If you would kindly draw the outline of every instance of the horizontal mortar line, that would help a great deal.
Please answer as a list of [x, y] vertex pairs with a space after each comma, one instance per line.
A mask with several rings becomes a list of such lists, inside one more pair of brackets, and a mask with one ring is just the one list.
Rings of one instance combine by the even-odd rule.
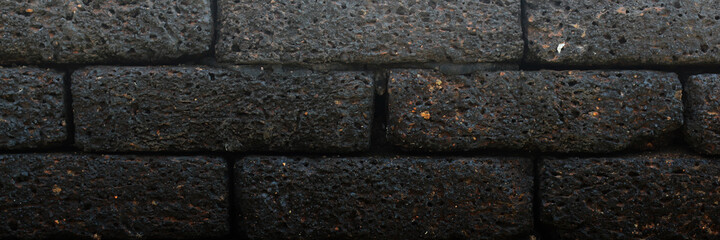
[[[0, 151], [0, 155], [23, 154], [75, 154], [80, 155], [84, 154], [89, 155], [123, 155], [146, 156], [202, 156], [228, 158], [240, 159], [251, 156], [277, 156], [296, 157], [319, 158], [331, 158], [342, 157], [352, 158], [375, 157], [427, 157], [431, 158], [438, 157], [504, 157], [547, 158], [620, 158], [630, 155], [657, 152], [665, 152], [663, 151], [631, 151], [633, 150], [607, 153], [549, 153], [527, 152], [519, 152], [515, 151], [509, 152], [496, 151], [478, 152], [440, 152], [436, 153], [428, 152], [389, 152], [375, 153], [371, 152], [351, 153], [313, 153], [291, 152], [170, 152], [166, 151], [154, 152], [106, 152], [55, 150], [7, 150]], [[692, 153], [690, 149], [676, 144], [674, 150], [678, 151]]]
[[[204, 67], [221, 68], [244, 67], [267, 67], [268, 69], [279, 68], [287, 68], [287, 70], [293, 70], [297, 69], [321, 71], [378, 71], [398, 69], [426, 69], [430, 70], [440, 68], [435, 66], [384, 65], [350, 65], [338, 67], [331, 65], [298, 65], [288, 64], [284, 65], [280, 64], [223, 64], [213, 65], [190, 63], [185, 63], [181, 64], [137, 65], [52, 65], [15, 65], [17, 66], [3, 65], [0, 68], [12, 68], [31, 67], [45, 69], [54, 69], [58, 70], [73, 69], [79, 69], [91, 67], [192, 67]], [[687, 72], [695, 74], [706, 73], [720, 73], [720, 66], [710, 67], [682, 66], [620, 66], [598, 67], [570, 66], [556, 66], [510, 65], [506, 66], [486, 66], [493, 69], [487, 70], [479, 69], [471, 72], [511, 71], [524, 71], [528, 72], [545, 70], [556, 71], [649, 71], [672, 72]], [[467, 64], [447, 64], [446, 67], [474, 66], [484, 67], [483, 65]]]

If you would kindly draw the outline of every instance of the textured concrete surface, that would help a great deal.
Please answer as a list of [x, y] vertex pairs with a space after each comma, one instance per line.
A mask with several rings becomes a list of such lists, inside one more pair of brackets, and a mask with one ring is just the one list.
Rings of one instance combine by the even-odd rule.
[[718, 202], [720, 198], [720, 163], [715, 159], [710, 159], [679, 153], [651, 153], [643, 155], [622, 156], [613, 158], [590, 158], [544, 159], [540, 173], [541, 222], [554, 229], [558, 239], [720, 239], [720, 206]]
[[430, 158], [395, 157], [389, 158], [319, 158], [251, 156], [242, 159], [236, 163], [235, 170], [236, 204], [241, 213], [238, 226], [246, 231], [250, 239], [517, 239], [528, 236], [532, 230], [532, 160], [513, 157], [466, 158], [462, 157]]
[[591, 153], [619, 151], [628, 148], [652, 148], [666, 140], [665, 135], [670, 135], [683, 124], [682, 88], [676, 74], [648, 71], [546, 71], [524, 72], [517, 71], [481, 72], [465, 75], [446, 75], [427, 70], [400, 70], [391, 71], [389, 82], [389, 103], [388, 136], [390, 142], [408, 150], [431, 151], [462, 151], [482, 149], [496, 149], [553, 152], [587, 152]]
[[686, 142], [697, 151], [706, 154], [720, 154], [720, 123], [720, 93], [720, 75], [716, 74], [704, 74], [698, 75], [690, 76], [685, 85], [685, 91], [686, 95], [685, 102], [686, 111], [685, 112], [685, 123], [683, 131]]
[[85, 150], [95, 151], [277, 151], [340, 152], [367, 150], [370, 140], [370, 128], [373, 110], [373, 75], [365, 72], [315, 72], [307, 70], [294, 70], [278, 71], [264, 70], [260, 67], [240, 67], [236, 69], [212, 69], [201, 67], [92, 67], [77, 71], [72, 75], [77, 146]]
[[64, 111], [63, 84], [64, 73], [55, 70], [34, 68], [0, 68], [0, 149], [16, 149], [37, 148], [61, 144], [67, 139], [66, 122]]
[[148, 157], [74, 154], [15, 154], [0, 156], [0, 201], [0, 238], [5, 239], [159, 239], [193, 239], [222, 236], [229, 234], [228, 211], [227, 167], [223, 159], [206, 157]]
[[570, 65], [620, 65], [627, 66], [650, 65], [703, 64], [720, 64], [720, 9], [715, 6], [720, 5], [719, 0], [705, 0], [687, 1], [665, 0], [613, 1], [578, 0], [546, 1], [542, 0], [527, 0], [528, 32], [529, 47], [528, 58], [531, 62]]
[[11, 64], [68, 63], [77, 64], [100, 63], [141, 63], [171, 60], [186, 55], [197, 55], [209, 50], [213, 33], [210, 0], [104, 0], [100, 1], [80, 0], [57, 1], [9, 0], [0, 2], [0, 57], [0, 64]]
[[308, 63], [337, 62], [356, 63], [425, 62], [518, 62], [522, 56], [523, 44], [520, 20], [520, 0], [473, 1], [469, 0], [453, 1], [423, 1], [399, 0], [362, 1], [342, 0], [318, 1], [310, 0], [246, 1], [218, 0], [220, 29], [219, 40], [216, 48], [219, 61], [237, 63]]

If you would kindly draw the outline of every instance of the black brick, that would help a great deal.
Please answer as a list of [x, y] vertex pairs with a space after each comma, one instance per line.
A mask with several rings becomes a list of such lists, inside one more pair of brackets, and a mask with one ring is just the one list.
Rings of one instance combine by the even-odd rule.
[[131, 156], [56, 154], [16, 154], [0, 156], [0, 239], [54, 239], [58, 238], [77, 239], [182, 239], [205, 237], [218, 237], [229, 234], [228, 211], [227, 167], [223, 159], [204, 157], [141, 157]]
[[409, 150], [440, 151], [462, 151], [482, 149], [497, 149], [554, 152], [611, 152], [631, 148], [649, 148], [664, 143], [672, 133], [683, 124], [681, 85], [676, 74], [647, 71], [597, 71], [477, 72], [466, 75], [444, 75], [437, 72], [425, 70], [395, 70], [390, 73], [388, 135], [391, 142]]
[[336, 0], [325, 1], [303, 0], [290, 1], [282, 0], [270, 2], [253, 0], [246, 1], [218, 0], [220, 31], [217, 52], [220, 61], [238, 63], [301, 63], [344, 62], [348, 63], [453, 62], [473, 63], [478, 62], [516, 62], [521, 59], [523, 47], [519, 0], [473, 1], [428, 1], [390, 0], [370, 1]]
[[569, 65], [632, 65], [716, 64], [720, 63], [720, 9], [716, 7], [720, 2], [716, 0], [699, 0], [693, 1], [659, 0], [615, 1], [580, 0], [547, 1], [543, 0], [527, 0], [528, 30], [529, 50], [528, 55], [530, 62]]
[[64, 73], [48, 69], [28, 68], [0, 68], [0, 149], [23, 149], [57, 145], [61, 143], [67, 139], [66, 124], [63, 99], [63, 83]]
[[255, 67], [240, 67], [236, 69], [212, 69], [197, 67], [94, 67], [76, 71], [73, 75], [73, 90], [77, 145], [86, 150], [99, 151], [282, 151], [343, 152], [364, 150], [369, 146], [373, 96], [373, 75], [362, 72], [315, 72], [307, 70], [270, 71]]
[[2, 24], [0, 31], [0, 64], [19, 63], [74, 63], [78, 64], [89, 63], [134, 62], [167, 61], [186, 55], [197, 55], [209, 50], [212, 37], [212, 23], [210, 7], [210, 0], [141, 0], [51, 1], [14, 0], [0, 2], [0, 20]]
[[720, 163], [715, 159], [710, 159], [679, 153], [655, 153], [650, 154], [608, 158], [574, 158], [560, 159], [552, 158], [544, 160], [540, 172], [541, 221], [545, 225], [553, 229], [559, 239], [720, 239], [720, 206], [718, 202], [720, 198]]
[[720, 123], [720, 85], [720, 75], [716, 74], [705, 74], [701, 75], [690, 76], [685, 85], [686, 99], [685, 105], [687, 109], [685, 113], [686, 121], [684, 128], [684, 134], [686, 142], [698, 151], [707, 154], [720, 154]]
[[250, 239], [493, 239], [517, 239], [528, 236], [532, 230], [532, 163], [530, 159], [512, 157], [496, 158], [412, 158], [404, 157], [382, 158], [302, 158], [252, 156], [242, 159], [235, 166], [237, 206], [241, 213], [238, 227], [246, 229]]

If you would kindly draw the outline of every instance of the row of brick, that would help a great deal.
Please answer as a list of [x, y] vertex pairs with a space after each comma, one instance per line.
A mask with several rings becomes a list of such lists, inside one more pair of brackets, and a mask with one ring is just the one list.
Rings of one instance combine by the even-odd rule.
[[[692, 75], [687, 82], [685, 110], [683, 104], [683, 90], [677, 74], [651, 71], [480, 71], [464, 75], [447, 75], [434, 70], [394, 69], [387, 72], [341, 71], [317, 71], [302, 69], [267, 69], [251, 66], [228, 68], [182, 67], [101, 67], [83, 68], [74, 72], [70, 79], [76, 145], [86, 151], [101, 152], [154, 151], [221, 151], [238, 152], [261, 151], [302, 152], [355, 152], [367, 150], [370, 144], [375, 82], [388, 78], [388, 98], [387, 135], [389, 142], [405, 150], [443, 152], [491, 149], [551, 152], [613, 152], [629, 149], [651, 149], [664, 146], [682, 129], [688, 143], [702, 153], [720, 154], [719, 118], [720, 104], [716, 96], [720, 90], [720, 74]], [[32, 68], [0, 68], [2, 113], [0, 139], [2, 149], [31, 149], [63, 144], [68, 137], [63, 97], [63, 72]]]
[[[252, 239], [315, 239], [338, 238], [409, 239], [519, 239], [533, 234], [533, 197], [538, 196], [540, 225], [560, 239], [635, 239], [648, 238], [715, 239], [720, 232], [720, 206], [717, 200], [720, 194], [720, 163], [714, 160], [678, 152], [668, 152], [612, 157], [574, 158], [544, 158], [540, 161], [538, 192], [534, 193], [533, 160], [523, 157], [313, 157], [252, 156], [241, 158], [235, 165], [232, 180], [225, 160], [215, 157], [189, 156], [182, 157], [77, 154], [68, 153], [0, 155], [0, 238], [40, 239], [57, 237], [99, 239], [191, 238], [227, 236], [232, 228], [239, 228]], [[230, 225], [230, 203], [235, 205], [236, 225]], [[234, 202], [229, 199], [229, 180], [234, 182]]]
[[[203, 0], [71, 1], [62, 4], [50, 1], [17, 0], [0, 2], [0, 56], [0, 64], [20, 64], [59, 63], [88, 64], [166, 62], [186, 56], [197, 56], [213, 50], [220, 61], [234, 64], [263, 63], [314, 63], [333, 62], [356, 63], [439, 62], [471, 63], [480, 62], [519, 62], [524, 54], [531, 63], [593, 66], [600, 65], [659, 65], [720, 64], [720, 10], [712, 7], [720, 3], [716, 0], [680, 1], [663, 0], [619, 1], [566, 0], [558, 1], [526, 0], [526, 16], [521, 16], [521, 0], [420, 2], [404, 0], [356, 1], [346, 0], [310, 1]], [[211, 49], [214, 30], [212, 11], [213, 1], [217, 1], [217, 44]], [[520, 18], [526, 24], [528, 51], [524, 53], [523, 28]]]

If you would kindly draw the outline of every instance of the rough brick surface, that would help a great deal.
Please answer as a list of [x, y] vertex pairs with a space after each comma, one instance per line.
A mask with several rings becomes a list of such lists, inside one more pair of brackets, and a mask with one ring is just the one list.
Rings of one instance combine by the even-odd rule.
[[210, 49], [212, 34], [212, 20], [209, 0], [149, 0], [53, 1], [14, 0], [12, 1], [0, 1], [0, 57], [0, 64], [19, 63], [92, 63], [164, 61], [187, 55], [200, 54]]
[[686, 142], [698, 151], [707, 154], [720, 154], [720, 115], [720, 79], [720, 75], [716, 74], [704, 74], [689, 77], [685, 85], [686, 99], [685, 105], [687, 109], [685, 113], [686, 123], [684, 126], [684, 135]]
[[426, 70], [395, 70], [390, 73], [388, 134], [390, 142], [410, 150], [443, 151], [460, 151], [480, 149], [538, 150], [548, 152], [611, 152], [633, 147], [648, 148], [664, 139], [663, 135], [670, 134], [681, 126], [683, 121], [681, 85], [676, 74], [647, 71], [596, 71], [478, 72], [468, 75], [446, 75]]
[[76, 71], [73, 75], [73, 89], [77, 144], [85, 150], [100, 151], [189, 151], [202, 150], [225, 151], [285, 151], [342, 152], [364, 150], [369, 146], [373, 96], [372, 75], [364, 72], [315, 72], [307, 70], [270, 71], [255, 67], [246, 67], [234, 69], [212, 69], [196, 67], [94, 67]]
[[379, 63], [398, 62], [503, 62], [518, 61], [522, 56], [523, 45], [520, 18], [520, 0], [474, 1], [469, 0], [453, 1], [424, 1], [394, 0], [364, 1], [341, 0], [319, 1], [310, 0], [246, 1], [218, 0], [220, 30], [217, 54], [221, 61], [237, 63], [284, 63], [325, 62]]
[[521, 236], [527, 237], [532, 230], [532, 160], [512, 157], [500, 158], [409, 158], [403, 157], [379, 158], [299, 158], [256, 156], [242, 159], [235, 166], [237, 206], [241, 213], [238, 227], [246, 229], [250, 239], [496, 239], [516, 239]]
[[71, 239], [181, 239], [220, 236], [229, 234], [228, 211], [227, 168], [223, 159], [204, 157], [148, 157], [96, 155], [50, 154], [16, 154], [0, 156], [0, 238], [37, 239], [53, 239], [61, 237]]
[[587, 158], [545, 159], [540, 171], [541, 221], [554, 229], [559, 239], [718, 239], [720, 232], [720, 206], [717, 201], [720, 197], [720, 163], [715, 160], [677, 153], [661, 153], [611, 158]]
[[0, 149], [16, 149], [42, 147], [61, 143], [67, 139], [66, 125], [63, 100], [63, 83], [64, 73], [48, 69], [28, 68], [0, 68]]
[[673, 0], [606, 1], [586, 0], [565, 0], [559, 1], [527, 0], [528, 30], [529, 49], [528, 56], [530, 61], [540, 63], [575, 65], [664, 65], [687, 64], [720, 64], [720, 11], [717, 7], [720, 1], [714, 0], [681, 1]]

